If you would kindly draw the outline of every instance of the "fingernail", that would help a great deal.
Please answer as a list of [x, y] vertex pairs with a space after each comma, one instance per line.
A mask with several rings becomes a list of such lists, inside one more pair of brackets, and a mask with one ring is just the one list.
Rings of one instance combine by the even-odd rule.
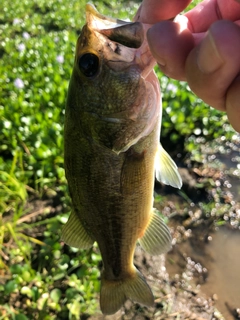
[[207, 35], [203, 40], [200, 46], [200, 47], [197, 59], [198, 66], [201, 71], [206, 74], [208, 74], [212, 73], [216, 71], [221, 67], [224, 62], [221, 57], [219, 53], [214, 40], [212, 36], [210, 30]]

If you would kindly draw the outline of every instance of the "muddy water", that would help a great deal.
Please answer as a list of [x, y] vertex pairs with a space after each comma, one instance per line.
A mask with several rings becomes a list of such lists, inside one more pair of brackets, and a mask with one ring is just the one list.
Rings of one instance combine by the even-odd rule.
[[[225, 227], [220, 227], [212, 234], [208, 236], [209, 241], [204, 243], [197, 240], [208, 231], [203, 229], [198, 231], [198, 236], [195, 235], [195, 240], [191, 238], [185, 242], [175, 247], [175, 249], [167, 255], [166, 264], [170, 277], [174, 277], [175, 274], [183, 272], [186, 268], [187, 257], [191, 257], [192, 260], [202, 266], [202, 270], [206, 270], [204, 274], [195, 278], [195, 282], [201, 285], [201, 291], [215, 300], [215, 304], [226, 320], [236, 319], [240, 319], [240, 229], [235, 230]], [[227, 154], [219, 154], [215, 153], [214, 158], [220, 165], [228, 176], [228, 186], [229, 190], [233, 195], [233, 199], [236, 203], [240, 203], [240, 180], [239, 176], [240, 164], [240, 147], [236, 150], [232, 151]], [[236, 313], [237, 309], [239, 309], [239, 318]], [[238, 175], [234, 174], [237, 169]]]
[[202, 286], [202, 291], [205, 292], [208, 296], [212, 296], [216, 295], [216, 305], [226, 319], [234, 318], [229, 311], [235, 309], [240, 308], [240, 230], [233, 231], [223, 227], [218, 230], [213, 236], [213, 240], [205, 247], [205, 265], [209, 273], [206, 282]]
[[166, 259], [166, 267], [171, 279], [176, 275], [186, 271], [187, 257], [191, 257], [191, 261], [196, 262], [196, 270], [203, 269], [194, 279], [196, 283], [201, 285], [201, 291], [209, 297], [214, 298], [216, 307], [222, 314], [226, 320], [237, 319], [232, 315], [233, 310], [240, 309], [240, 233], [239, 229], [234, 231], [221, 226], [215, 233], [211, 235], [212, 240], [203, 247], [199, 248], [197, 241], [187, 241], [179, 245], [175, 246], [174, 250], [168, 253]]

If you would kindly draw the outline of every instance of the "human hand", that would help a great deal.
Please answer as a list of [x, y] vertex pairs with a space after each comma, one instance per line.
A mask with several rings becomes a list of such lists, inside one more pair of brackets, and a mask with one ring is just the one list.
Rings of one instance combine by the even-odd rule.
[[157, 61], [161, 70], [168, 76], [175, 79], [187, 81], [192, 90], [205, 102], [219, 110], [226, 111], [230, 122], [236, 131], [240, 131], [240, 0], [204, 0], [192, 10], [181, 16], [177, 16], [176, 21], [164, 21], [172, 18], [187, 6], [191, 0], [144, 0], [136, 16], [136, 20], [155, 25], [148, 32], [148, 39], [150, 48], [154, 57]]

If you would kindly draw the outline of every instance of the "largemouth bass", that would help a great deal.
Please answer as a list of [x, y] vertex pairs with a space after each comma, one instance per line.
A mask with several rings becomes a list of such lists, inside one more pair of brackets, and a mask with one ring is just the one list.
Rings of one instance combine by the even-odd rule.
[[143, 277], [133, 264], [134, 250], [137, 240], [148, 253], [156, 255], [167, 252], [171, 246], [171, 236], [168, 228], [153, 208], [153, 193], [155, 176], [160, 181], [178, 188], [181, 188], [181, 180], [176, 165], [159, 143], [161, 119], [161, 104], [159, 82], [153, 70], [155, 62], [150, 53], [145, 35], [148, 27], [138, 22], [127, 22], [100, 15], [93, 6], [89, 4], [86, 7], [86, 23], [77, 41], [74, 65], [68, 92], [65, 117], [65, 169], [72, 201], [72, 213], [62, 231], [62, 240], [70, 246], [87, 249], [97, 242], [102, 256], [103, 266], [101, 277], [100, 306], [103, 314], [114, 314], [128, 298], [147, 306], [152, 306], [154, 302], [153, 294]]

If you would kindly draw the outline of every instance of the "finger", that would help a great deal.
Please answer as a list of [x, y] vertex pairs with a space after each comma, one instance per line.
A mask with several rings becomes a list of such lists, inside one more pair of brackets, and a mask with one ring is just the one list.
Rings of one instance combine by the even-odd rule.
[[226, 109], [229, 120], [231, 124], [236, 131], [240, 132], [240, 77], [237, 77], [233, 82], [229, 88], [227, 92], [226, 101]]
[[[195, 33], [191, 34], [193, 35], [195, 45], [199, 44], [204, 38], [206, 36], [206, 32], [201, 32], [199, 33]], [[233, 22], [240, 27], [240, 20], [236, 20], [236, 21]], [[235, 0], [237, 1], [239, 0]], [[182, 15], [181, 17], [183, 17]]]
[[170, 21], [164, 21], [154, 25], [148, 32], [147, 36], [150, 49], [154, 57], [158, 63], [160, 68], [167, 76], [180, 80], [186, 80], [185, 75], [185, 62], [188, 55], [194, 46], [194, 41], [193, 37], [191, 33], [188, 29], [182, 29], [181, 25]]
[[[205, 37], [206, 33], [207, 30], [203, 32], [195, 32], [192, 27], [192, 25], [187, 16], [185, 15], [177, 15], [175, 19], [174, 18], [174, 22], [179, 24], [182, 30], [183, 29], [189, 29], [192, 33], [194, 39], [195, 45], [199, 44], [203, 39]], [[233, 21], [236, 25], [240, 26], [240, 20], [238, 19], [239, 20], [233, 20]], [[240, 18], [240, 11], [238, 17], [239, 18]], [[234, 0], [237, 1], [239, 0]], [[240, 8], [240, 5], [239, 6]]]
[[135, 17], [135, 20], [140, 21], [144, 23], [153, 24], [160, 21], [164, 20], [168, 20], [174, 17], [182, 11], [191, 1], [192, 0], [143, 0], [143, 1]]
[[228, 88], [240, 72], [240, 61], [239, 57], [240, 47], [240, 27], [231, 22], [225, 20], [216, 22], [212, 25], [203, 41], [191, 51], [186, 61], [186, 74], [187, 80], [192, 90], [208, 104], [220, 110], [226, 110], [226, 96]]
[[207, 30], [213, 22], [224, 19], [234, 21], [240, 19], [240, 3], [235, 0], [213, 0], [215, 1], [204, 0], [191, 10], [184, 15], [188, 20], [188, 27], [193, 33], [197, 33], [207, 31]]

